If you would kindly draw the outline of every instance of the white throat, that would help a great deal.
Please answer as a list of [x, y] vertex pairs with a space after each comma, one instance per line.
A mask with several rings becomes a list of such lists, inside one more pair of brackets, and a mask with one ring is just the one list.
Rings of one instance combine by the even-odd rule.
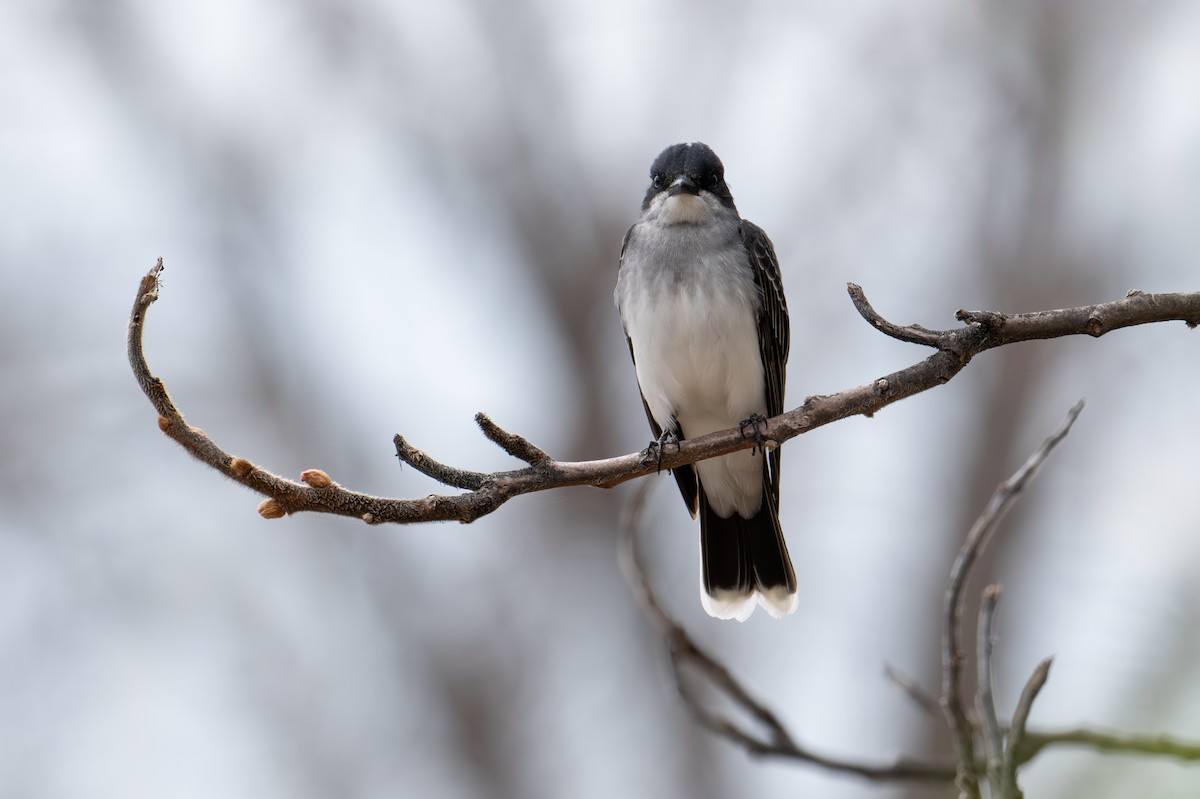
[[657, 205], [658, 217], [663, 224], [701, 224], [709, 221], [717, 216], [721, 208], [719, 200], [711, 194], [704, 192], [699, 195], [695, 195], [683, 193], [671, 196], [664, 193], [653, 201], [652, 206]]

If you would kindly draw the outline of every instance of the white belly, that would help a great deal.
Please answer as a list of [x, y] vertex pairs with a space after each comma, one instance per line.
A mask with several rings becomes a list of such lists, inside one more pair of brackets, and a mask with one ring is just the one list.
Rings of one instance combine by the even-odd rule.
[[[654, 296], [622, 305], [627, 331], [633, 343], [638, 381], [651, 413], [663, 429], [671, 425], [672, 416], [678, 423], [683, 437], [694, 437], [733, 427], [754, 414], [766, 414], [765, 382], [756, 326], [756, 295], [748, 291], [729, 291], [730, 286], [699, 279], [670, 287], [660, 284]], [[746, 450], [695, 464], [711, 507], [723, 518], [736, 512], [748, 519], [759, 510], [762, 497], [762, 455]]]

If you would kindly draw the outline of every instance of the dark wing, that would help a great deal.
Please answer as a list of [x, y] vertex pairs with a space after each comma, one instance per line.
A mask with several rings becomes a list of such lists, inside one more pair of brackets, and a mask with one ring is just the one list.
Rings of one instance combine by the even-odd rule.
[[[695, 518], [698, 511], [698, 479], [692, 465], [685, 465], [671, 470], [691, 516]], [[641, 394], [639, 384], [639, 390], [648, 421], [656, 441], [661, 438], [663, 430], [653, 416], [643, 394]], [[684, 437], [676, 421], [672, 418], [672, 427], [671, 431], [679, 440]], [[630, 238], [633, 228], [631, 227], [624, 237], [621, 250], [621, 261]], [[626, 338], [632, 360], [636, 368], [636, 356], [632, 340], [627, 335]]]
[[[775, 417], [783, 412], [786, 364], [790, 343], [790, 324], [778, 262], [773, 245], [764, 230], [743, 219], [739, 231], [743, 243], [747, 250], [755, 281], [761, 292], [763, 306], [758, 316], [757, 323], [760, 352], [764, 366], [766, 386], [767, 417]], [[769, 454], [771, 488], [773, 498], [778, 504], [781, 451], [777, 448]]]

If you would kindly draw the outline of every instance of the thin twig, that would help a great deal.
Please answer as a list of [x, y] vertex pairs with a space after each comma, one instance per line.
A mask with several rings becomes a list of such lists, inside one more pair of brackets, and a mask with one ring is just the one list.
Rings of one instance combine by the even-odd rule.
[[1023, 795], [1018, 786], [1017, 779], [1017, 769], [1020, 763], [1018, 755], [1021, 742], [1025, 735], [1027, 721], [1034, 701], [1047, 680], [1053, 658], [1047, 658], [1039, 663], [1023, 689], [1015, 709], [1011, 725], [1006, 736], [1004, 761], [1000, 795], [1006, 799], [1019, 799]]
[[941, 716], [941, 711], [939, 699], [928, 692], [920, 686], [910, 677], [886, 662], [884, 668], [885, 677], [903, 691], [919, 708], [930, 716], [937, 717]]
[[940, 348], [943, 339], [949, 331], [930, 330], [919, 325], [900, 326], [887, 320], [877, 312], [867, 299], [861, 287], [854, 283], [848, 283], [848, 292], [856, 309], [865, 320], [879, 331], [893, 338], [909, 343]]
[[1027, 732], [1017, 747], [1018, 762], [1022, 764], [1030, 761], [1046, 748], [1054, 746], [1081, 746], [1104, 752], [1134, 754], [1172, 758], [1193, 763], [1200, 763], [1200, 742], [1183, 740], [1165, 735], [1133, 735], [1082, 728], [1072, 730]]
[[993, 655], [995, 639], [994, 627], [996, 607], [1002, 590], [1000, 585], [996, 584], [983, 589], [977, 636], [977, 714], [981, 721], [982, 727], [987, 777], [994, 796], [999, 796], [1002, 786], [1001, 770], [1004, 757], [1004, 735], [998, 717], [993, 690]]
[[[676, 687], [682, 700], [701, 726], [743, 748], [750, 754], [786, 758], [874, 781], [952, 781], [956, 770], [947, 765], [902, 759], [883, 766], [821, 755], [797, 743], [773, 710], [752, 695], [725, 665], [697, 645], [686, 630], [666, 611], [656, 596], [643, 564], [638, 539], [641, 515], [652, 483], [644, 480], [627, 503], [621, 517], [618, 539], [619, 559], [624, 573], [644, 611], [666, 640]], [[706, 684], [724, 696], [756, 722], [760, 730], [749, 729], [730, 718], [710, 710], [685, 675], [689, 670], [702, 677]]]
[[618, 562], [622, 572], [646, 614], [664, 636], [673, 634], [677, 625], [661, 606], [654, 592], [642, 560], [638, 537], [642, 515], [651, 490], [655, 484], [651, 481], [640, 481], [623, 506], [618, 525]]
[[422, 473], [446, 485], [466, 490], [478, 490], [485, 484], [490, 475], [485, 473], [463, 470], [443, 464], [435, 460], [422, 451], [413, 447], [398, 433], [393, 440], [398, 458]]
[[[144, 316], [158, 296], [162, 260], [141, 280], [129, 326], [129, 360], [137, 382], [161, 417], [160, 428], [192, 455], [220, 473], [269, 498], [264, 504], [272, 518], [305, 511], [357, 517], [370, 523], [414, 523], [453, 520], [469, 522], [496, 510], [508, 500], [526, 493], [580, 485], [608, 488], [635, 478], [756, 446], [756, 441], [735, 428], [689, 439], [663, 453], [645, 451], [598, 460], [579, 462], [557, 462], [525, 439], [482, 422], [484, 433], [530, 466], [510, 471], [483, 473], [454, 468], [437, 462], [398, 435], [394, 441], [398, 458], [420, 471], [466, 493], [410, 499], [392, 499], [356, 493], [335, 484], [320, 489], [287, 480], [222, 449], [202, 431], [186, 424], [161, 380], [151, 372], [143, 353]], [[905, 340], [936, 347], [939, 351], [912, 366], [835, 394], [809, 397], [802, 406], [767, 421], [773, 443], [781, 444], [800, 434], [854, 415], [870, 416], [886, 406], [949, 381], [978, 353], [1013, 342], [1082, 334], [1091, 335], [1133, 325], [1176, 320], [1200, 323], [1200, 292], [1154, 295], [1138, 293], [1107, 304], [1029, 314], [1000, 315], [990, 328], [974, 320], [964, 328], [933, 332], [917, 326], [901, 327], [887, 322], [871, 307], [860, 287], [849, 285], [852, 302], [876, 328]]]
[[960, 646], [960, 634], [964, 587], [972, 569], [988, 540], [1010, 507], [1021, 494], [1055, 446], [1065, 437], [1084, 406], [1081, 400], [1072, 407], [1063, 423], [1026, 461], [1010, 478], [1000, 484], [968, 533], [951, 569], [950, 580], [943, 602], [942, 659], [943, 682], [941, 704], [955, 741], [958, 762], [960, 766], [959, 785], [961, 791], [972, 797], [979, 795], [978, 777], [975, 772], [974, 729], [967, 714], [961, 683], [961, 672], [965, 655]]
[[553, 462], [552, 458], [546, 453], [521, 436], [505, 431], [484, 413], [476, 413], [475, 420], [480, 429], [488, 439], [502, 448], [508, 454], [513, 457], [524, 461], [532, 466], [536, 466]]

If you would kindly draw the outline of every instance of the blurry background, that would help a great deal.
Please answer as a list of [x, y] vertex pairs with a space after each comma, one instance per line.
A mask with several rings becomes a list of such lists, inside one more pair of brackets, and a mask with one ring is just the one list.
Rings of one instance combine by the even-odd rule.
[[[0, 797], [502, 797], [949, 796], [948, 789], [872, 785], [793, 764], [758, 760], [696, 729], [670, 690], [662, 648], [616, 569], [613, 528], [627, 490], [572, 489], [521, 498], [471, 526], [373, 527], [335, 517], [258, 518], [257, 497], [200, 466], [161, 434], [124, 361], [126, 319], [141, 275], [163, 255], [165, 288], [148, 321], [147, 356], [185, 413], [229, 450], [291, 477], [316, 466], [358, 491], [417, 497], [440, 488], [394, 461], [394, 432], [445, 462], [481, 471], [515, 466], [471, 424], [479, 409], [563, 459], [599, 458], [640, 449], [650, 439], [611, 296], [621, 236], [638, 211], [651, 158], [673, 141], [706, 140], [722, 156], [740, 211], [772, 234], [782, 263], [794, 328], [787, 404], [862, 383], [928, 354], [872, 332], [845, 298], [853, 279], [891, 320], [949, 327], [958, 307], [1022, 311], [1109, 301], [1127, 292], [1200, 289], [1200, 3], [1018, 0], [827, 3], [521, 2], [18, 0], [0, 6], [0, 753]], [[980, 565], [979, 582], [1003, 580], [997, 694], [1006, 717], [1035, 662], [1052, 653], [1056, 663], [1031, 720], [1039, 728], [1086, 724], [1200, 738], [1200, 416], [1200, 338], [1177, 323], [987, 352], [947, 387], [796, 439], [785, 451], [783, 519], [802, 584], [800, 611], [782, 622], [715, 623], [699, 609], [697, 533], [667, 476], [658, 481], [646, 542], [664, 601], [816, 750], [854, 758], [950, 757], [941, 719], [927, 718], [881, 676], [887, 661], [936, 691], [938, 606], [950, 558], [982, 503], [1083, 395], [1089, 406]], [[1050, 749], [1022, 773], [1029, 797], [1195, 797], [1200, 771], [1168, 762]]]

